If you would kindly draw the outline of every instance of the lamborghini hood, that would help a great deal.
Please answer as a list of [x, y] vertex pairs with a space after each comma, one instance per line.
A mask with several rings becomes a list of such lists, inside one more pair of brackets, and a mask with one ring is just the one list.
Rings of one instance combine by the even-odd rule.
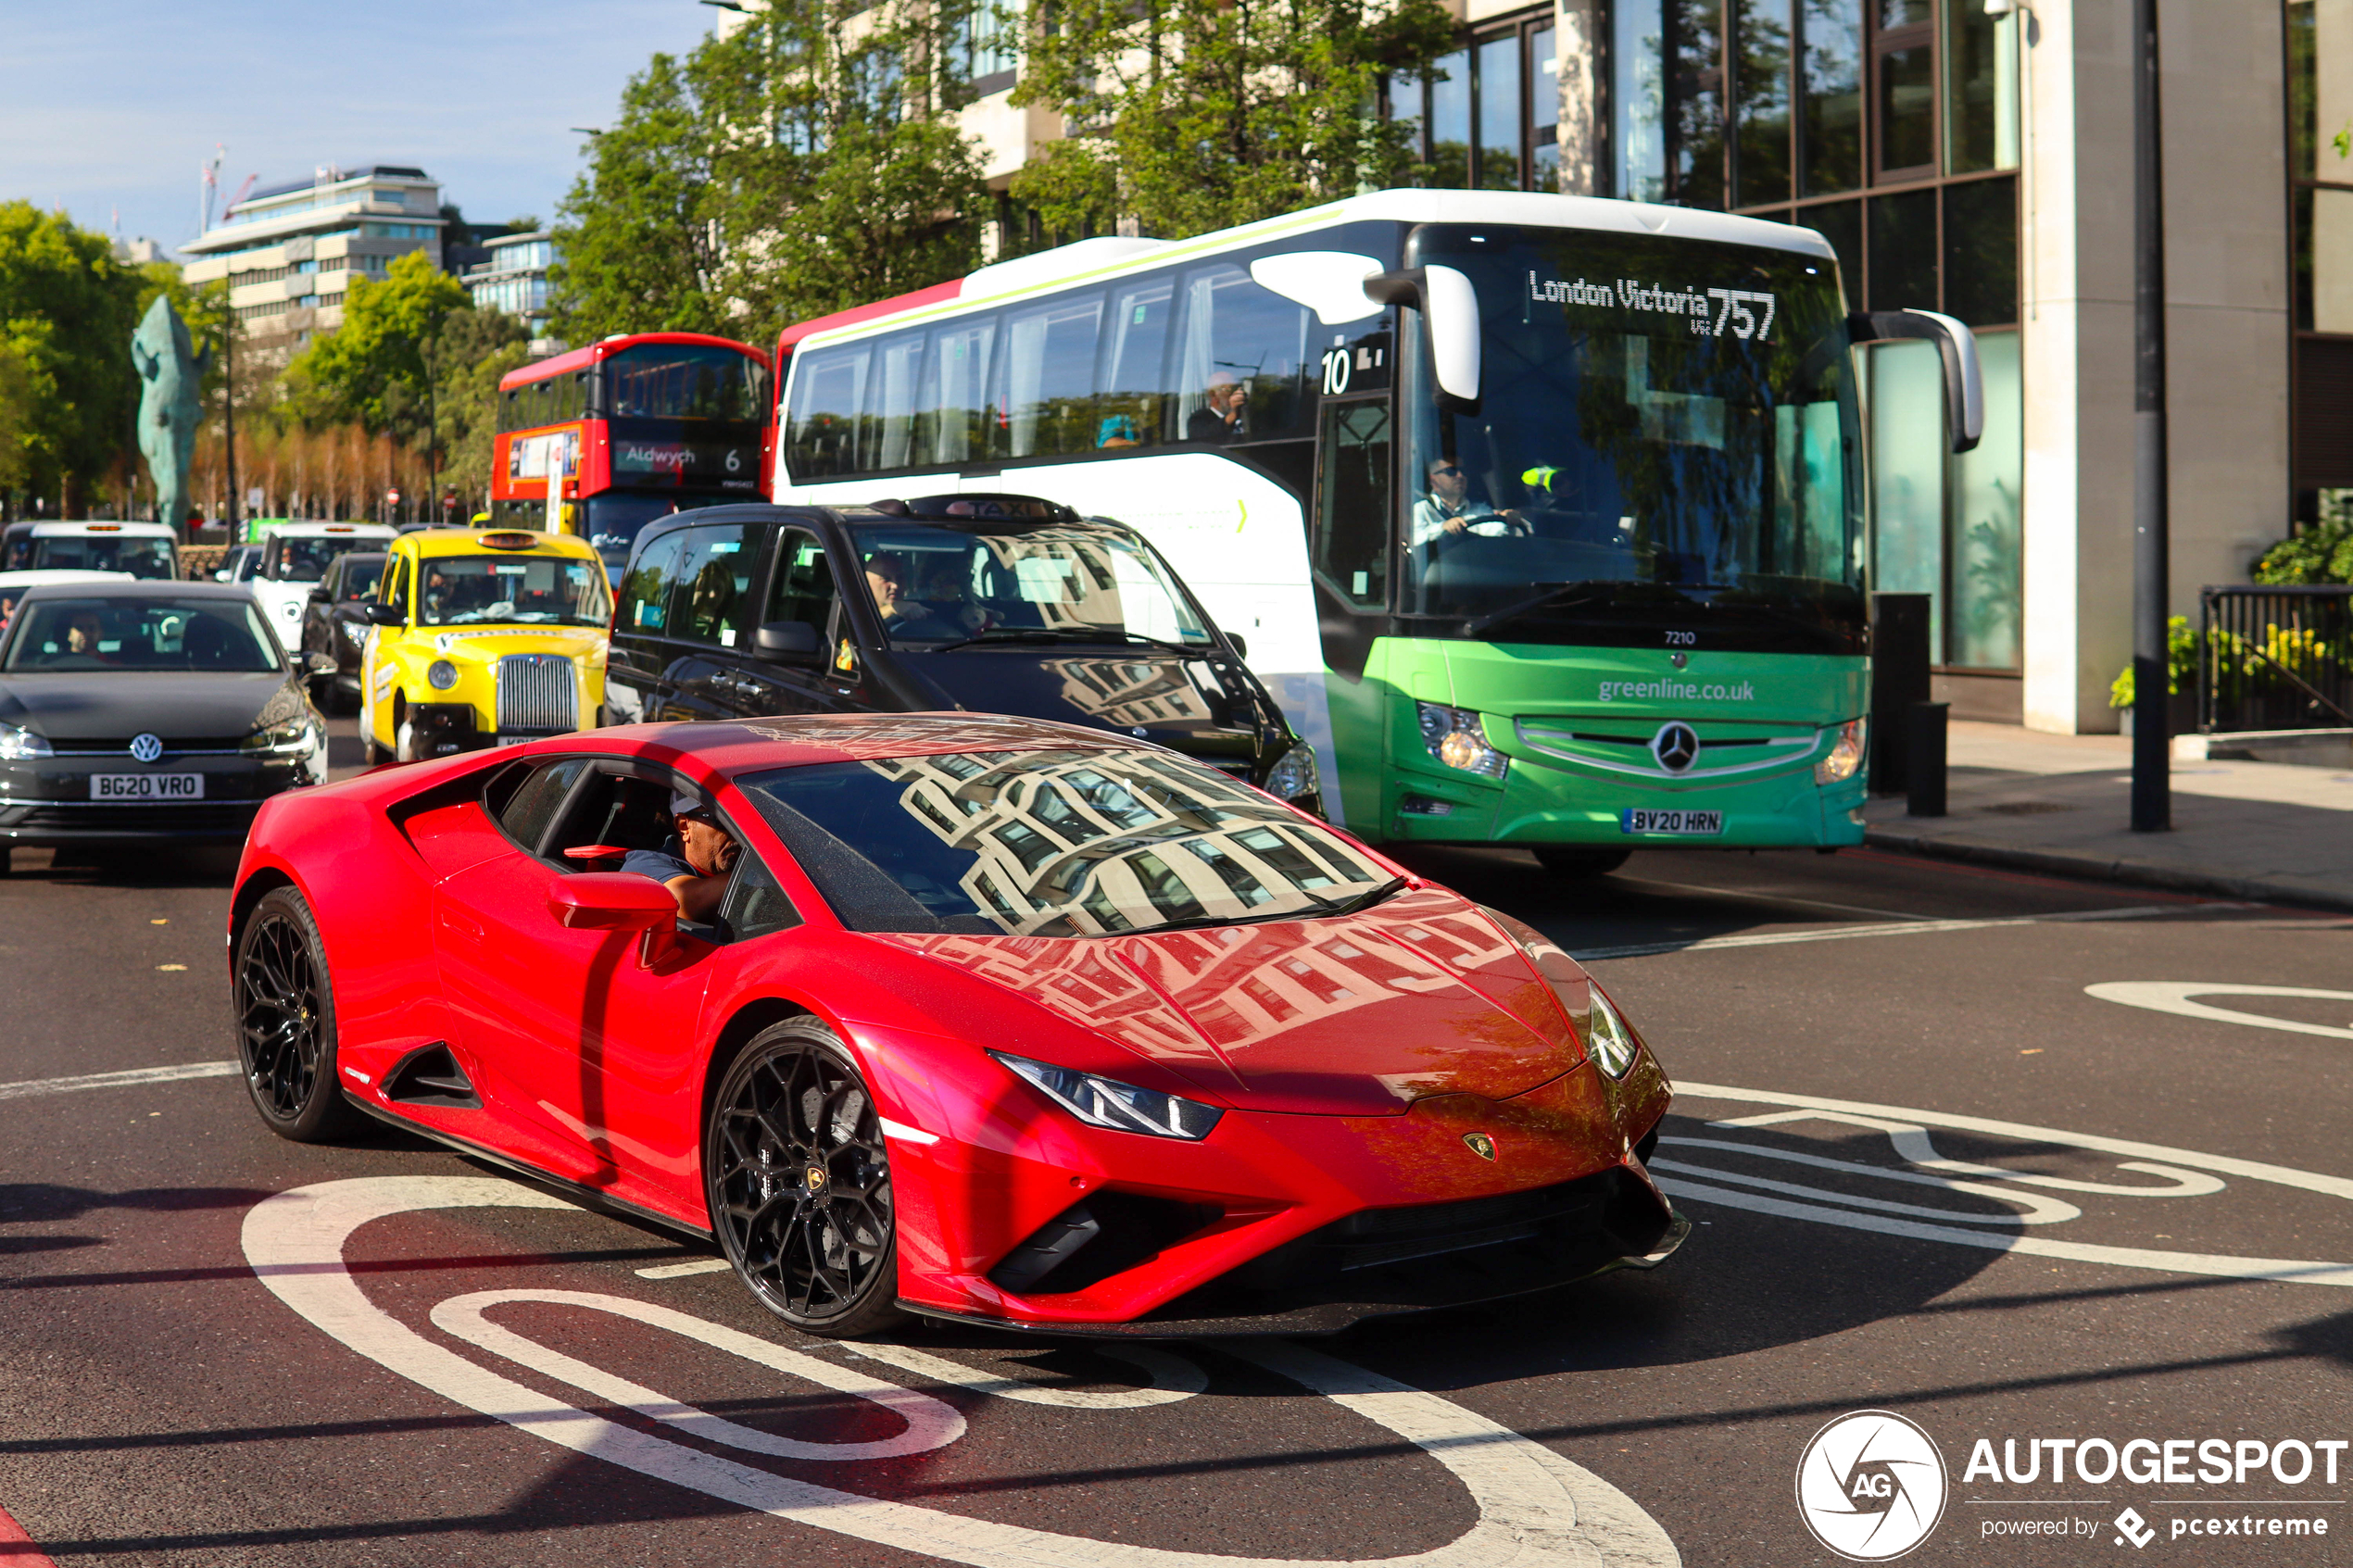
[[[1327, 919], [1262, 922], [1098, 939], [893, 937], [981, 976], [1184, 1077], [1229, 1105], [1269, 1111], [1363, 1116], [1401, 1113], [1416, 1099], [1463, 1092], [1498, 1100], [1524, 1092], [1579, 1065], [1583, 1052], [1553, 997], [1515, 942], [1467, 901], [1433, 888], [1400, 895], [1365, 912]], [[974, 962], [975, 949], [1002, 947], [998, 962]]]

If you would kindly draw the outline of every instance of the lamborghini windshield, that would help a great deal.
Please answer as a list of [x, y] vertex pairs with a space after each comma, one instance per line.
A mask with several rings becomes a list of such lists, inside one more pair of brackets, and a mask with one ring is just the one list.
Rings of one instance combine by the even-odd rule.
[[1210, 770], [1161, 751], [1074, 749], [946, 754], [801, 766], [745, 779], [741, 784], [847, 927], [862, 931], [1083, 936], [1339, 912], [1378, 900], [1394, 884], [1335, 833]]
[[1655, 644], [1662, 630], [1699, 632], [1704, 646], [1835, 651], [1855, 646], [1864, 619], [1861, 448], [1845, 323], [1832, 262], [1797, 252], [1665, 238], [1532, 229], [1435, 227], [1418, 232], [1418, 262], [1461, 270], [1478, 290], [1482, 327], [1480, 395], [1474, 407], [1440, 395], [1426, 355], [1416, 354], [1406, 403], [1399, 610], [1454, 622], [1428, 632], [1503, 641]]

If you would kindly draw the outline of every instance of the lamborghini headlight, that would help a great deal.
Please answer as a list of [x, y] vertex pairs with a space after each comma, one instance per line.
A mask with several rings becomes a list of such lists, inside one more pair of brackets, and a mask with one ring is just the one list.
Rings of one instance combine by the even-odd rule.
[[53, 748], [45, 737], [30, 730], [0, 722], [0, 759], [13, 760], [46, 758], [53, 755]]
[[1598, 985], [1589, 984], [1590, 1007], [1586, 1034], [1587, 1053], [1614, 1078], [1623, 1078], [1633, 1064], [1639, 1050], [1633, 1033]]
[[1194, 1141], [1205, 1137], [1224, 1114], [1220, 1109], [1092, 1074], [990, 1050], [988, 1054], [1084, 1123], [1107, 1129]]
[[446, 692], [455, 687], [459, 680], [459, 671], [453, 663], [447, 659], [435, 659], [429, 666], [426, 672], [427, 681], [434, 689]]
[[1448, 767], [1494, 780], [1503, 779], [1510, 760], [1488, 743], [1478, 713], [1471, 710], [1426, 702], [1416, 702], [1419, 727], [1430, 757]]
[[1843, 723], [1829, 754], [1815, 766], [1814, 774], [1817, 784], [1825, 785], [1843, 782], [1855, 776], [1864, 761], [1867, 737], [1867, 720], [1858, 717]]
[[1284, 800], [1295, 800], [1320, 794], [1319, 771], [1313, 747], [1303, 740], [1298, 742], [1277, 760], [1268, 774], [1265, 788], [1267, 793]]

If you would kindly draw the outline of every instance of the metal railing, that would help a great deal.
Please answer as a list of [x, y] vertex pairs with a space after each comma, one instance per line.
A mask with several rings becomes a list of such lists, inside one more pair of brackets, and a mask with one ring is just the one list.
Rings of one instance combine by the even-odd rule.
[[2252, 586], [2231, 585], [2202, 588], [2198, 694], [2199, 728], [2203, 733], [2353, 727], [2353, 585]]

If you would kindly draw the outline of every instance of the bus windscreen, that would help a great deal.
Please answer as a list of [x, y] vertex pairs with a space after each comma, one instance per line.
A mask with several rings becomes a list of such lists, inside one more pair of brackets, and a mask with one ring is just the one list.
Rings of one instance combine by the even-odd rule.
[[1864, 621], [1861, 441], [1844, 319], [1832, 262], [1797, 253], [1664, 237], [1432, 226], [1418, 234], [1420, 264], [1453, 266], [1471, 278], [1480, 304], [1483, 370], [1475, 407], [1439, 395], [1423, 354], [1407, 397], [1400, 610], [1455, 621], [1460, 634], [1508, 642], [1655, 642], [1659, 626], [1706, 626], [1748, 648], [1853, 652]]
[[673, 419], [761, 422], [766, 418], [766, 370], [760, 360], [742, 350], [711, 345], [649, 343], [621, 349], [602, 360], [607, 417], [624, 419]]

